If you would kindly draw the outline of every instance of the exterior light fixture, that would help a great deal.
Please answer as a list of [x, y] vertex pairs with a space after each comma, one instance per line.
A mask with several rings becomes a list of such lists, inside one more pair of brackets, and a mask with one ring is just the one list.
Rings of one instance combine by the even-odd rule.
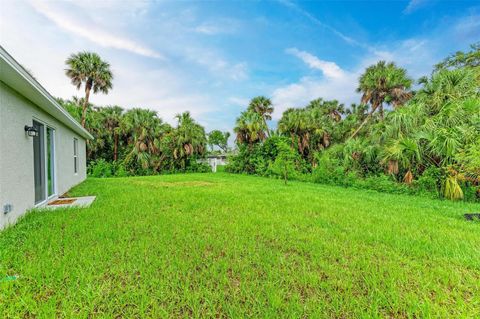
[[37, 137], [38, 135], [38, 131], [35, 127], [31, 126], [25, 125], [24, 129], [28, 136], [33, 137]]

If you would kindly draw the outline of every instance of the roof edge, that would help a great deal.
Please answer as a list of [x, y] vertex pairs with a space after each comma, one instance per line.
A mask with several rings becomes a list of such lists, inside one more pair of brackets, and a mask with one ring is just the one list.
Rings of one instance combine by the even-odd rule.
[[[62, 113], [67, 119], [70, 122], [66, 124], [64, 119], [60, 119], [52, 114], [49, 114], [81, 135], [85, 138], [90, 139], [94, 138], [90, 133], [75, 120], [55, 99], [27, 70], [19, 63], [0, 45], [0, 57], [9, 64], [11, 68], [15, 70], [25, 81], [38, 92], [56, 109]], [[36, 106], [42, 108], [41, 104]]]

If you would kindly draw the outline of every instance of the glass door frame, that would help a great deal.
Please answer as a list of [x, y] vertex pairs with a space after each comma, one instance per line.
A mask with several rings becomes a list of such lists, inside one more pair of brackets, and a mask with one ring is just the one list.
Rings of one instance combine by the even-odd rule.
[[[37, 118], [33, 118], [33, 121], [37, 122], [43, 126], [43, 131], [41, 135], [43, 136], [43, 147], [44, 177], [44, 197], [45, 199], [37, 203], [35, 203], [35, 207], [43, 205], [51, 199], [58, 196], [57, 191], [57, 178], [56, 143], [56, 129], [45, 122]], [[51, 181], [53, 184], [52, 194], [49, 196], [49, 179], [48, 175], [49, 169], [49, 162], [48, 160], [49, 152], [51, 157], [50, 166], [52, 176]], [[50, 143], [51, 149], [48, 149], [49, 145], [48, 136], [47, 132], [48, 130], [52, 133]], [[35, 160], [35, 157], [32, 158]]]
[[[48, 125], [45, 125], [45, 150], [46, 180], [45, 178], [46, 184], [46, 198], [49, 199], [53, 198], [57, 196], [57, 192], [56, 155], [56, 142], [55, 144], [56, 136], [56, 130], [52, 127]], [[51, 170], [51, 177], [52, 191], [50, 196], [49, 194], [50, 190], [49, 185], [49, 179], [48, 175], [49, 169]], [[47, 139], [49, 138], [48, 131], [49, 129], [51, 133], [50, 140], [50, 149], [48, 149], [49, 144]], [[49, 167], [48, 159], [49, 153], [51, 158], [50, 164], [50, 168]]]

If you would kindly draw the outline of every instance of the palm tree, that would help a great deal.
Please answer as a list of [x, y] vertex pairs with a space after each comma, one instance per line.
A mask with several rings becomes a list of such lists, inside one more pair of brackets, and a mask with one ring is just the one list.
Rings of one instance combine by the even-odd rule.
[[247, 143], [245, 144], [251, 145], [255, 143], [260, 142], [266, 139], [265, 126], [262, 117], [258, 113], [250, 111], [243, 111], [236, 121], [236, 125], [234, 129], [236, 136], [237, 143], [242, 144]]
[[[312, 123], [309, 112], [305, 109], [300, 109], [290, 108], [285, 111], [282, 116], [278, 124], [279, 132], [290, 136], [292, 144], [292, 147], [297, 147], [300, 154], [308, 153], [308, 151], [310, 144], [310, 133], [309, 129], [312, 125]], [[321, 126], [316, 128], [321, 129]]]
[[118, 156], [118, 150], [119, 138], [122, 130], [121, 127], [121, 123], [123, 119], [123, 108], [116, 106], [111, 106], [102, 108], [102, 112], [104, 113], [104, 128], [110, 132], [110, 134], [113, 138], [113, 160], [117, 162]]
[[85, 88], [85, 98], [83, 102], [81, 121], [82, 126], [85, 127], [87, 108], [91, 91], [94, 93], [101, 92], [107, 95], [112, 86], [113, 75], [110, 69], [110, 64], [102, 60], [98, 54], [90, 52], [80, 52], [72, 55], [65, 61], [68, 67], [65, 71], [67, 76], [71, 79], [72, 84], [76, 86], [79, 90], [83, 84]]
[[268, 129], [267, 120], [271, 120], [272, 118], [271, 114], [273, 113], [274, 109], [271, 100], [263, 96], [258, 96], [254, 98], [253, 98], [250, 103], [247, 110], [250, 111], [254, 112], [260, 115], [262, 119], [266, 132], [267, 137], [271, 136], [270, 135], [270, 130]]
[[384, 61], [379, 61], [378, 63], [367, 68], [364, 74], [362, 74], [359, 80], [359, 86], [356, 91], [362, 93], [361, 103], [365, 104], [370, 102], [371, 110], [368, 115], [350, 138], [356, 136], [361, 129], [378, 109], [380, 114], [380, 117], [383, 121], [384, 115], [383, 103], [392, 104], [396, 108], [402, 105], [412, 97], [412, 94], [409, 90], [412, 84], [412, 80], [408, 77], [405, 69], [397, 67], [393, 62], [387, 63]]
[[337, 100], [325, 101], [323, 99], [319, 98], [318, 99], [312, 100], [306, 108], [307, 109], [317, 109], [321, 110], [324, 115], [328, 115], [333, 120], [337, 122], [338, 122], [342, 119], [342, 115], [346, 113], [344, 105], [339, 103]]
[[468, 69], [456, 69], [450, 70], [446, 69], [442, 69], [432, 75], [431, 79], [426, 78], [422, 78], [421, 84], [423, 84], [423, 86], [416, 95], [415, 99], [425, 104], [430, 106], [430, 113], [434, 114], [440, 110], [443, 105], [452, 100], [466, 99], [473, 96], [478, 96], [478, 85], [475, 79], [475, 71]]
[[186, 168], [186, 163], [188, 158], [194, 155], [202, 155], [205, 151], [207, 141], [204, 128], [193, 119], [188, 111], [181, 114], [176, 115], [176, 119], [178, 120], [178, 124], [174, 133], [175, 135], [175, 146], [173, 154], [175, 159], [179, 159], [182, 169]]
[[403, 179], [406, 184], [411, 184], [413, 177], [412, 169], [414, 162], [421, 162], [421, 152], [420, 148], [419, 143], [416, 139], [401, 136], [397, 139], [389, 141], [384, 150], [383, 158], [384, 162], [388, 162], [388, 173], [394, 175], [398, 174], [399, 170], [399, 165], [407, 170], [407, 171]]
[[150, 168], [152, 163], [152, 156], [158, 154], [159, 150], [157, 146], [157, 141], [160, 134], [160, 129], [163, 123], [159, 117], [158, 119], [156, 112], [149, 110], [134, 108], [126, 112], [124, 116], [124, 123], [122, 123], [122, 129], [128, 132], [129, 139], [128, 143], [132, 148], [126, 156], [125, 159], [125, 163], [129, 163], [135, 160], [144, 169]]

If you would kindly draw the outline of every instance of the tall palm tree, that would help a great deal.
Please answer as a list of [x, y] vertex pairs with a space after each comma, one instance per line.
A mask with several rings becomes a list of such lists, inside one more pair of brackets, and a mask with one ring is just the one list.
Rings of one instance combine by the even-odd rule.
[[236, 136], [237, 143], [242, 144], [246, 144], [251, 145], [255, 143], [260, 142], [266, 139], [265, 126], [261, 116], [258, 113], [250, 111], [243, 111], [236, 121], [236, 125], [234, 129]]
[[384, 113], [383, 103], [392, 104], [396, 108], [402, 105], [412, 97], [412, 94], [409, 90], [412, 84], [412, 80], [408, 77], [405, 69], [397, 67], [393, 62], [387, 63], [384, 61], [379, 61], [378, 63], [367, 68], [364, 74], [362, 74], [359, 80], [359, 86], [356, 91], [362, 93], [361, 103], [365, 104], [368, 103], [371, 105], [371, 110], [365, 119], [350, 138], [356, 136], [361, 129], [368, 121], [372, 117], [373, 113], [379, 109], [380, 117], [383, 121]]
[[101, 92], [107, 95], [112, 86], [113, 75], [110, 69], [110, 64], [102, 60], [98, 54], [91, 52], [80, 52], [76, 54], [72, 54], [66, 61], [67, 67], [65, 71], [67, 76], [71, 79], [72, 84], [76, 86], [79, 90], [83, 84], [85, 88], [85, 97], [83, 103], [81, 121], [82, 126], [85, 127], [87, 108], [91, 91], [95, 93]]
[[132, 147], [131, 149], [125, 158], [125, 163], [129, 163], [135, 160], [143, 169], [147, 169], [151, 167], [152, 160], [152, 156], [158, 154], [157, 140], [159, 137], [160, 130], [162, 123], [161, 119], [157, 117], [156, 112], [144, 109], [134, 108], [126, 112], [124, 116], [124, 123], [122, 123], [123, 129], [129, 132], [129, 139], [128, 144]]
[[343, 104], [340, 104], [337, 100], [325, 101], [321, 98], [320, 98], [313, 100], [307, 105], [306, 110], [310, 109], [312, 110], [317, 109], [322, 111], [322, 114], [327, 115], [333, 119], [334, 121], [338, 122], [342, 119], [342, 115], [345, 114], [345, 108]]
[[[286, 110], [283, 114], [280, 120], [278, 125], [280, 133], [290, 135], [292, 147], [295, 147], [295, 144], [301, 154], [307, 153], [310, 145], [310, 139], [311, 133], [309, 129], [312, 127], [312, 123], [309, 112], [304, 109], [298, 109], [292, 108]], [[316, 128], [321, 129], [321, 126]]]
[[188, 111], [181, 114], [175, 115], [178, 123], [175, 133], [175, 148], [173, 154], [175, 158], [180, 160], [181, 168], [184, 169], [188, 158], [194, 155], [201, 155], [205, 152], [207, 140], [204, 128], [193, 119]]
[[267, 124], [267, 120], [271, 120], [272, 118], [271, 114], [273, 113], [274, 109], [271, 100], [263, 96], [258, 96], [254, 98], [253, 98], [250, 103], [248, 107], [248, 111], [251, 111], [256, 113], [260, 115], [262, 119], [264, 127], [265, 127], [267, 137], [271, 136], [270, 135], [270, 131]]

